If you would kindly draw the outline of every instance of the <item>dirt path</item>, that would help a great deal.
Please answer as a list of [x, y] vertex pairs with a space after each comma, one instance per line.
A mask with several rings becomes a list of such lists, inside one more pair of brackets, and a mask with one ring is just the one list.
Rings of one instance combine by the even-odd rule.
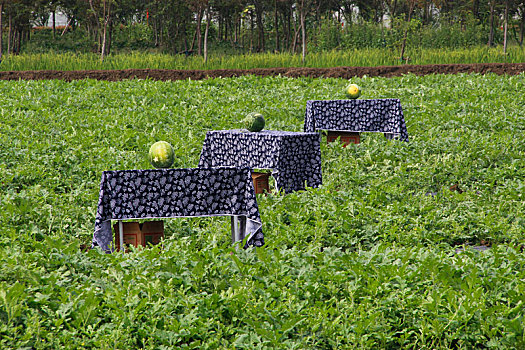
[[365, 67], [306, 68], [264, 68], [243, 70], [239, 69], [229, 70], [224, 69], [218, 70], [172, 70], [150, 69], [102, 70], [64, 71], [45, 70], [39, 71], [0, 71], [0, 80], [34, 80], [57, 79], [68, 81], [83, 79], [93, 79], [111, 81], [117, 81], [127, 79], [147, 79], [167, 81], [172, 80], [183, 80], [187, 79], [198, 80], [219, 77], [235, 77], [244, 75], [271, 76], [280, 75], [290, 77], [327, 77], [348, 79], [365, 75], [372, 76], [393, 77], [411, 73], [417, 75], [441, 74], [476, 73], [489, 73], [515, 75], [525, 71], [525, 63], [508, 64], [498, 63], [490, 63], [488, 64], [453, 64], [431, 65], [412, 65]]

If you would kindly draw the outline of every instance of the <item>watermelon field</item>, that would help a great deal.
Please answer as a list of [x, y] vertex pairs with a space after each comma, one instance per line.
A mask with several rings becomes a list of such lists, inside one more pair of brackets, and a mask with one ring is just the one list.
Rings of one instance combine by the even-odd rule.
[[248, 112], [258, 111], [266, 117], [266, 129], [302, 131], [307, 100], [343, 98], [347, 80], [332, 78], [245, 77], [179, 81], [127, 80], [112, 82], [85, 79], [79, 80], [0, 81], [0, 348], [7, 349], [434, 349], [525, 349], [525, 98], [525, 75], [475, 74], [404, 76], [387, 78], [365, 76], [351, 80], [363, 88], [361, 98], [400, 98], [410, 139], [408, 143], [385, 139], [382, 134], [362, 133], [359, 146], [321, 142], [323, 186], [285, 195], [277, 192], [257, 196], [266, 242], [265, 247], [237, 251], [231, 247], [230, 223], [227, 217], [166, 219], [164, 245], [107, 255], [96, 249], [82, 251], [79, 246], [91, 243], [102, 170], [150, 169], [147, 153], [152, 143], [164, 139], [175, 147], [175, 168], [196, 167], [206, 131], [239, 128], [239, 122]]

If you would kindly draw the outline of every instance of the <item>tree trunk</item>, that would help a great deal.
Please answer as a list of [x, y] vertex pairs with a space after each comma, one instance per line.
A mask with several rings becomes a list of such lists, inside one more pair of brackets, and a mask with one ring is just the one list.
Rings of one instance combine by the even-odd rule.
[[234, 21], [234, 35], [233, 40], [236, 45], [239, 41], [239, 36], [240, 30], [239, 21], [241, 20], [236, 17]]
[[56, 12], [54, 9], [52, 12], [52, 30], [53, 38], [55, 37], [56, 31]]
[[223, 39], [225, 42], [229, 40], [229, 37], [231, 37], [231, 27], [229, 18], [224, 18], [224, 28]]
[[159, 21], [159, 26], [158, 24], [159, 31], [158, 35], [159, 41], [159, 45], [161, 48], [164, 44], [164, 26], [162, 18], [160, 18]]
[[423, 25], [426, 25], [430, 23], [430, 8], [431, 4], [429, 2], [425, 2], [424, 6], [423, 15], [423, 22], [422, 20]]
[[275, 39], [275, 51], [278, 52], [279, 52], [280, 48], [279, 41], [278, 20], [278, 13], [277, 4], [277, 0], [274, 0], [274, 10], [275, 8], [274, 15], [274, 21]]
[[206, 10], [206, 24], [204, 38], [204, 59], [205, 63], [207, 63], [208, 57], [208, 38], [210, 23], [211, 19], [210, 18], [210, 6], [208, 3]]
[[322, 20], [323, 16], [321, 14], [321, 9], [320, 11], [321, 3], [322, 2], [318, 2], [317, 8], [315, 12], [316, 18], [317, 19], [315, 19], [318, 26], [318, 34], [320, 34], [322, 27]]
[[194, 51], [195, 43], [197, 39], [197, 30], [196, 30], [192, 39], [192, 41], [189, 51]]
[[397, 0], [394, 0], [393, 3], [390, 7], [389, 5], [390, 13], [390, 27], [393, 28], [394, 21], [397, 9]]
[[202, 44], [201, 25], [203, 12], [200, 6], [199, 7], [197, 14], [197, 24], [196, 32], [197, 40], [197, 47], [198, 55], [200, 56], [202, 53]]
[[472, 8], [471, 10], [474, 18], [479, 19], [479, 0], [473, 0], [472, 3]]
[[101, 56], [99, 60], [104, 61], [105, 56], [106, 44], [107, 27], [105, 24], [103, 27], [102, 39], [100, 52]]
[[298, 38], [299, 28], [297, 24], [297, 20], [295, 15], [294, 13], [294, 9], [295, 8], [291, 7], [288, 10], [288, 26], [289, 24], [288, 30], [289, 28], [288, 35], [289, 35], [288, 40], [288, 46], [289, 46], [291, 50], [290, 51], [295, 54], [296, 47]]
[[8, 55], [11, 54], [12, 50], [13, 33], [12, 16], [11, 12], [9, 12], [8, 19], [8, 26], [7, 49], [7, 53]]
[[503, 51], [504, 55], [506, 55], [507, 49], [507, 44], [508, 24], [508, 20], [509, 4], [509, 0], [506, 0], [505, 3], [504, 22], [504, 34]]
[[250, 53], [253, 53], [253, 47], [254, 29], [255, 26], [254, 21], [253, 14], [250, 15], [251, 23], [251, 27], [250, 44]]
[[494, 18], [495, 6], [494, 1], [490, 1], [490, 10], [489, 23], [490, 29], [489, 34], [488, 45], [490, 48], [493, 44], [494, 34]]
[[94, 35], [95, 39], [97, 42], [98, 46], [98, 50], [101, 54], [101, 60], [103, 60], [103, 53], [102, 48], [104, 43], [103, 42], [104, 28], [101, 28], [101, 24], [98, 16], [98, 12], [96, 11], [94, 6], [93, 4], [93, 0], [89, 0], [89, 4], [93, 14], [94, 18], [95, 28], [94, 26], [95, 31]]
[[256, 6], [256, 17], [258, 36], [258, 40], [257, 51], [260, 52], [264, 51], [265, 49], [264, 26], [263, 23], [263, 11], [262, 4], [258, 1], [255, 2]]
[[287, 12], [282, 14], [283, 22], [283, 29], [284, 41], [282, 45], [283, 51], [286, 49], [290, 50], [291, 34], [291, 26], [292, 28], [291, 21], [291, 17]]
[[15, 41], [13, 47], [13, 53], [17, 55], [20, 53], [22, 38], [22, 29], [16, 28], [15, 31]]
[[113, 24], [113, 20], [110, 18], [108, 26], [108, 30], [109, 28], [107, 35], [108, 35], [107, 40], [106, 49], [106, 53], [107, 55], [111, 54], [112, 42]]
[[404, 56], [406, 45], [407, 38], [408, 36], [408, 32], [412, 16], [413, 8], [414, 10], [415, 1], [410, 1], [409, 9], [407, 26], [405, 30], [402, 43], [400, 56], [400, 60], [403, 61], [405, 60]]
[[0, 2], [0, 62], [2, 61], [3, 51], [3, 15], [2, 17], [3, 9], [3, 2]]
[[221, 41], [224, 35], [224, 24], [223, 17], [220, 12], [218, 18], [218, 30], [217, 37], [219, 41]]
[[239, 19], [239, 37], [240, 45], [244, 51], [246, 39], [245, 31], [243, 29], [245, 25], [246, 20], [241, 17]]
[[229, 41], [232, 47], [235, 47], [235, 41], [236, 31], [234, 19], [230, 17], [228, 21], [225, 23], [227, 23], [227, 27], [229, 34]]
[[380, 22], [381, 34], [381, 42], [383, 47], [386, 47], [386, 42], [384, 32], [385, 32], [384, 17], [385, 10], [382, 5], [381, 9], [382, 13]]
[[186, 32], [187, 25], [185, 19], [182, 24], [182, 30], [181, 37], [183, 44], [184, 47], [183, 48], [184, 51], [188, 51], [188, 40]]
[[105, 57], [108, 52], [108, 33], [110, 29], [109, 24], [111, 20], [111, 0], [104, 0], [103, 3], [103, 30], [102, 34], [101, 57], [101, 61], [103, 61]]
[[305, 19], [306, 15], [305, 13], [306, 11], [304, 7], [304, 0], [301, 1], [300, 17], [300, 21], [302, 40], [302, 61], [303, 65], [305, 63], [306, 49], [306, 38]]
[[296, 26], [296, 22], [294, 19], [294, 33], [292, 42], [291, 47], [291, 51], [294, 55], [296, 52], [297, 43], [300, 31], [300, 27]]
[[[226, 42], [227, 41], [229, 41], [229, 37], [231, 37], [230, 17], [224, 17], [223, 22], [223, 31], [222, 40]], [[220, 38], [217, 39], [220, 41]]]
[[521, 47], [523, 44], [523, 30], [525, 30], [525, 5], [523, 9], [521, 12], [520, 32], [520, 39], [519, 41]]
[[161, 19], [158, 17], [161, 17], [156, 15], [152, 17], [150, 18], [152, 19], [148, 19], [148, 22], [153, 24], [151, 24], [154, 35], [154, 46], [157, 47], [160, 45], [160, 28], [162, 24]]

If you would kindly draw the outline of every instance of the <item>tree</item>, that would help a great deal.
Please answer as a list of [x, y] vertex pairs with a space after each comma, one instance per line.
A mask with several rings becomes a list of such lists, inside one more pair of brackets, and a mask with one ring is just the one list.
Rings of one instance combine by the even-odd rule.
[[494, 41], [495, 14], [496, 10], [496, 6], [497, 0], [490, 0], [489, 3], [490, 8], [489, 23], [489, 31], [488, 46], [492, 46]]
[[504, 32], [503, 47], [503, 51], [505, 55], [507, 51], [507, 43], [508, 25], [509, 9], [510, 3], [509, 5], [509, 0], [505, 0], [504, 20]]
[[381, 21], [383, 15], [382, 6], [383, 1], [377, 0], [354, 0], [353, 5], [359, 8], [359, 12], [362, 18], [366, 21], [372, 21], [377, 22]]
[[208, 60], [208, 39], [209, 31], [211, 20], [210, 5], [209, 1], [207, 1], [205, 11], [206, 20], [206, 24], [204, 38], [204, 61], [207, 62]]
[[384, 2], [388, 11], [389, 17], [391, 21], [392, 25], [393, 24], [393, 20], [397, 15], [398, 1], [396, 0], [389, 0]]
[[523, 42], [524, 29], [525, 23], [525, 1], [509, 0], [505, 0], [504, 18], [504, 45], [504, 53], [506, 53], [506, 49], [507, 47], [509, 30], [513, 35], [518, 45], [522, 46]]
[[412, 14], [417, 0], [408, 0], [408, 7], [409, 5], [408, 13], [407, 24], [404, 32], [401, 49], [400, 56], [400, 60], [403, 61], [405, 60], [404, 56], [408, 34], [409, 29], [412, 18]]
[[31, 22], [34, 19], [33, 16], [37, 8], [32, 0], [3, 0], [3, 7], [8, 18], [7, 54], [17, 54], [20, 52], [23, 42], [29, 39], [30, 36]]
[[525, 2], [523, 1], [518, 5], [517, 9], [517, 13], [520, 20], [520, 26], [519, 24], [520, 32], [520, 36], [517, 40], [520, 46], [524, 45], [523, 44], [524, 37], [525, 23]]
[[66, 15], [68, 24], [70, 24], [73, 29], [77, 28], [77, 24], [83, 23], [89, 28], [93, 22], [93, 16], [90, 9], [89, 2], [85, 0], [56, 0], [56, 8], [60, 8], [62, 12]]
[[[201, 27], [202, 23], [202, 17], [204, 12], [205, 4], [206, 0], [193, 0], [192, 3], [192, 9], [197, 12], [196, 13], [196, 29], [195, 36], [197, 39], [198, 55], [200, 56], [202, 53], [202, 31]], [[192, 43], [192, 47], [193, 49], [193, 45]]]
[[312, 4], [312, 0], [298, 0], [297, 3], [298, 17], [299, 15], [301, 33], [302, 49], [302, 62], [304, 65], [306, 58], [307, 45], [306, 26], [306, 17], [309, 11]]
[[113, 5], [115, 5], [116, 0], [89, 0], [89, 4], [94, 20], [97, 30], [97, 34], [98, 40], [99, 50], [101, 61], [103, 61], [106, 55], [110, 53], [111, 48], [111, 44], [112, 28]]
[[255, 9], [255, 16], [256, 20], [258, 37], [257, 44], [257, 51], [260, 52], [265, 50], [265, 45], [264, 28], [263, 19], [266, 6], [264, 0], [252, 0], [253, 5]]
[[275, 52], [277, 52], [280, 50], [279, 39], [279, 30], [278, 11], [277, 0], [274, 0], [274, 22], [275, 42]]

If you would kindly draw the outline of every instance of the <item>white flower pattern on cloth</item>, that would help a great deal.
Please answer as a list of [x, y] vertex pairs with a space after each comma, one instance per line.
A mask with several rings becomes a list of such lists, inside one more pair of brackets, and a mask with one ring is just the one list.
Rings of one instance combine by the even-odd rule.
[[117, 220], [147, 218], [159, 218], [228, 215], [247, 216], [247, 227], [253, 228], [251, 232], [247, 232], [247, 245], [260, 246], [264, 245], [264, 237], [261, 229], [262, 225], [252, 181], [250, 168], [197, 168], [195, 169], [161, 169], [106, 171], [102, 173], [93, 240], [93, 246], [98, 246], [107, 251], [111, 251], [113, 236], [111, 228], [111, 220]]
[[279, 189], [283, 189], [287, 193], [305, 189], [306, 185], [310, 187], [319, 187], [322, 183], [320, 140], [320, 135], [314, 132], [310, 133], [268, 130], [257, 132], [249, 132], [245, 130], [218, 130], [207, 132], [203, 145], [199, 163], [199, 167], [216, 167], [225, 166], [248, 167], [252, 169], [272, 169], [272, 174]]
[[396, 138], [403, 141], [408, 141], [408, 135], [402, 109], [401, 104], [399, 99], [358, 99], [354, 100], [313, 100], [307, 101], [305, 116], [304, 128], [305, 132], [313, 132], [319, 130], [328, 130], [362, 132], [382, 132], [386, 134], [391, 134]]

